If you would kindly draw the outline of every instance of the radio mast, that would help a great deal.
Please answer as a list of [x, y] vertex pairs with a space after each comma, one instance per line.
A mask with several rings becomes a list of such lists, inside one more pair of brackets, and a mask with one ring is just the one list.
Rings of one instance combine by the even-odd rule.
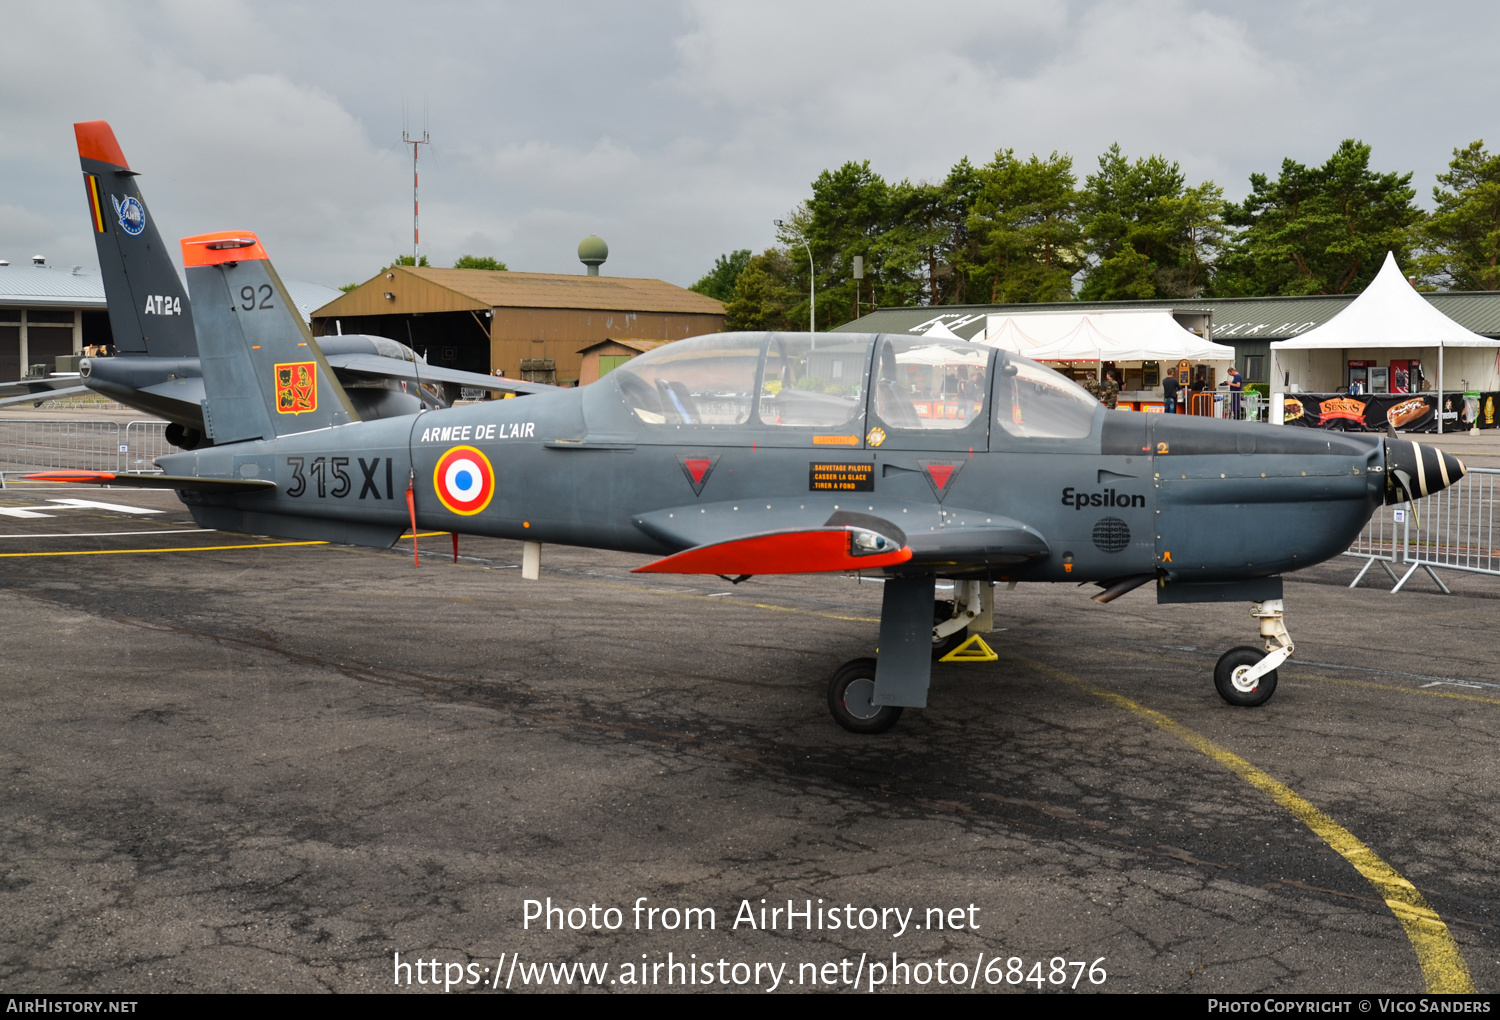
[[413, 266], [418, 265], [419, 235], [418, 173], [418, 162], [419, 146], [430, 143], [429, 136], [426, 126], [426, 118], [424, 109], [424, 128], [420, 140], [409, 134], [405, 126], [403, 126], [403, 143], [412, 147], [413, 159]]

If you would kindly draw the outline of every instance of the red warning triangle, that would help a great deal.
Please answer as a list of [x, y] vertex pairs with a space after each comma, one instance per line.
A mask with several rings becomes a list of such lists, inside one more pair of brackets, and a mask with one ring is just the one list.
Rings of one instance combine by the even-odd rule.
[[965, 463], [963, 460], [951, 461], [919, 459], [918, 463], [939, 503], [943, 501], [951, 489], [956, 477], [961, 471]]
[[679, 462], [685, 476], [693, 490], [695, 496], [700, 495], [706, 483], [709, 479], [718, 460], [719, 456], [705, 457], [685, 457], [679, 456]]

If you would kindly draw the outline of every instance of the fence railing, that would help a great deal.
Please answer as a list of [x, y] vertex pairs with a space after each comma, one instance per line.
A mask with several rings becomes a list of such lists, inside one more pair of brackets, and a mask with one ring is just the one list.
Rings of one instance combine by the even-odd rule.
[[148, 420], [132, 421], [122, 426], [114, 421], [70, 421], [12, 419], [0, 421], [0, 486], [4, 475], [51, 469], [151, 473], [160, 471], [155, 462], [156, 458], [180, 450], [165, 439], [166, 422]]
[[1404, 503], [1380, 507], [1345, 555], [1363, 558], [1367, 561], [1349, 587], [1356, 587], [1376, 564], [1394, 581], [1393, 593], [1399, 591], [1418, 570], [1424, 570], [1444, 593], [1451, 591], [1433, 568], [1500, 576], [1500, 551], [1497, 547], [1496, 500], [1500, 493], [1500, 468], [1471, 468], [1461, 481], [1416, 503]]

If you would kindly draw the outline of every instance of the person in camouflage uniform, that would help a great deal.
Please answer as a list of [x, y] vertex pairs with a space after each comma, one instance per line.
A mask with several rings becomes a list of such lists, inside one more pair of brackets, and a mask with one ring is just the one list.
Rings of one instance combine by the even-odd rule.
[[1121, 387], [1114, 370], [1110, 369], [1105, 374], [1105, 378], [1102, 388], [1102, 400], [1107, 409], [1117, 409]]
[[1101, 398], [1101, 394], [1099, 382], [1095, 374], [1089, 374], [1084, 379], [1083, 384], [1087, 390], [1096, 400]]

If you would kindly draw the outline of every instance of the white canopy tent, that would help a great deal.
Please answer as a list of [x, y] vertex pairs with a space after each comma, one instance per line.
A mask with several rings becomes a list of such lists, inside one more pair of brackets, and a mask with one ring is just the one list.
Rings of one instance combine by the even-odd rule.
[[[1446, 381], [1457, 377], [1465, 390], [1500, 390], [1500, 342], [1468, 331], [1432, 306], [1408, 282], [1390, 252], [1378, 274], [1366, 290], [1330, 321], [1297, 337], [1271, 343], [1274, 364], [1272, 394], [1292, 388], [1305, 392], [1336, 392], [1345, 389], [1345, 371], [1348, 360], [1425, 359], [1435, 354], [1437, 365], [1436, 391], [1440, 408]], [[1437, 427], [1442, 432], [1442, 416]]]
[[1184, 360], [1195, 362], [1234, 362], [1235, 350], [1230, 346], [1213, 343], [1183, 328], [1167, 310], [1109, 312], [1046, 312], [988, 316], [983, 343], [1009, 350], [1037, 361], [1106, 362], [1154, 361], [1175, 363]]

